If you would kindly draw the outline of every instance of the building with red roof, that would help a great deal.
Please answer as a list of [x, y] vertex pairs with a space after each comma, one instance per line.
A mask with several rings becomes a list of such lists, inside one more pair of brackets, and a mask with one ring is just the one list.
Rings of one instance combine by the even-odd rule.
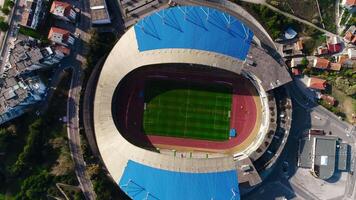
[[328, 52], [334, 54], [332, 53], [337, 53], [341, 51], [342, 49], [342, 47], [340, 43], [335, 44], [331, 44], [329, 42], [327, 45], [328, 49]]
[[349, 12], [353, 13], [356, 12], [356, 0], [343, 0], [341, 3], [341, 5], [349, 10]]
[[48, 35], [48, 39], [55, 43], [67, 46], [69, 45], [73, 45], [75, 41], [75, 39], [69, 31], [67, 30], [56, 27], [51, 27], [51, 28]]
[[302, 74], [302, 71], [300, 69], [296, 68], [292, 68], [292, 73], [294, 76], [298, 76]]
[[314, 68], [321, 69], [328, 69], [330, 64], [330, 61], [324, 58], [321, 58], [317, 57], [314, 59], [313, 66]]
[[50, 13], [51, 13], [57, 18], [68, 21], [75, 21], [77, 14], [75, 10], [73, 8], [71, 4], [65, 2], [59, 1], [53, 1], [52, 5], [51, 6]]
[[327, 84], [326, 80], [325, 80], [318, 78], [314, 77], [310, 77], [307, 83], [307, 87], [311, 89], [318, 90], [325, 90], [327, 86]]

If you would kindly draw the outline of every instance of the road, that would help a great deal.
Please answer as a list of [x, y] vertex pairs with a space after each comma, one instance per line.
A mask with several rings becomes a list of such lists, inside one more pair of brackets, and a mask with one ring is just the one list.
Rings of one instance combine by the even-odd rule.
[[23, 8], [20, 8], [19, 3], [20, 2], [19, 0], [15, 0], [15, 4], [13, 9], [11, 11], [9, 17], [10, 21], [9, 22], [9, 28], [4, 37], [3, 38], [0, 51], [0, 57], [2, 62], [1, 65], [0, 69], [0, 73], [1, 75], [4, 71], [4, 66], [6, 63], [6, 59], [8, 58], [9, 54], [8, 55], [9, 46], [8, 44], [13, 40], [15, 39], [12, 33], [16, 32], [17, 30], [17, 24], [18, 20], [20, 20], [19, 16], [21, 16], [22, 11], [19, 11]]
[[87, 200], [93, 200], [97, 198], [94, 191], [93, 186], [86, 172], [85, 162], [83, 157], [83, 153], [81, 149], [81, 141], [79, 131], [80, 131], [79, 124], [79, 104], [81, 88], [81, 79], [80, 77], [82, 73], [80, 67], [72, 67], [72, 77], [68, 96], [67, 107], [67, 129], [70, 149], [72, 158], [75, 164], [75, 172], [84, 195]]

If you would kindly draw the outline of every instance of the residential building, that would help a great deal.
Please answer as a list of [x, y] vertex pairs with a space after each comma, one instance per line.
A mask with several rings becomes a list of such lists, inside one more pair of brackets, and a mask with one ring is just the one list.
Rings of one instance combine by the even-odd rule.
[[2, 124], [21, 115], [30, 110], [31, 106], [41, 101], [44, 97], [46, 93], [46, 87], [42, 82], [39, 77], [29, 77], [25, 79], [15, 76], [11, 76], [5, 71], [4, 76], [0, 80], [0, 124]]
[[44, 5], [44, 4], [43, 0], [20, 0], [19, 5], [22, 11], [22, 14], [19, 16], [21, 17], [20, 24], [22, 26], [33, 29], [37, 29], [42, 21], [44, 21], [45, 12], [42, 12]]
[[67, 30], [56, 27], [51, 27], [51, 28], [48, 35], [48, 39], [55, 43], [62, 45], [69, 46], [69, 45], [73, 45], [75, 41], [75, 39], [69, 31]]
[[330, 63], [330, 67], [327, 69], [334, 71], [340, 71], [342, 66], [342, 64], [340, 63]]
[[14, 46], [14, 47], [10, 49], [9, 62], [12, 68], [17, 70], [17, 74], [21, 74], [31, 72], [31, 71], [49, 67], [57, 63], [66, 56], [61, 51], [56, 49], [56, 46], [50, 46], [43, 48], [39, 47], [36, 41], [30, 40], [19, 40]]
[[90, 3], [90, 7], [92, 24], [95, 25], [101, 25], [110, 24], [111, 22], [110, 16], [108, 10], [107, 5], [105, 0], [90, 0], [89, 3]]
[[298, 40], [297, 42], [293, 43], [289, 43], [280, 45], [279, 49], [283, 56], [284, 57], [302, 56], [303, 54], [302, 49], [303, 51], [303, 45], [302, 41]]
[[318, 78], [314, 77], [310, 77], [307, 82], [307, 84], [306, 84], [308, 88], [319, 91], [325, 90], [327, 86], [327, 84], [326, 80], [325, 80]]
[[347, 143], [342, 143], [340, 139], [336, 137], [329, 136], [325, 136], [320, 134], [310, 134], [299, 141], [298, 160], [298, 167], [306, 168], [311, 170], [312, 174], [317, 178], [325, 180], [329, 179], [334, 176], [335, 172], [348, 170], [347, 166], [350, 161], [349, 151], [349, 147]]
[[66, 21], [70, 21], [74, 22], [76, 20], [77, 14], [72, 5], [68, 3], [60, 1], [53, 1], [52, 4], [50, 11], [56, 18], [61, 19]]
[[346, 32], [344, 38], [343, 38], [346, 43], [351, 43], [356, 45], [356, 26], [354, 25], [350, 27]]
[[328, 50], [329, 51], [327, 52], [332, 54], [340, 52], [342, 50], [342, 46], [341, 43], [334, 44], [328, 43], [327, 46]]
[[356, 0], [342, 0], [341, 5], [347, 9], [350, 10], [348, 11], [352, 13], [356, 12]]
[[314, 68], [321, 69], [328, 69], [330, 64], [330, 61], [324, 58], [321, 58], [317, 57], [314, 59], [313, 66]]
[[348, 54], [348, 58], [354, 60], [356, 59], [356, 49], [353, 49], [349, 48], [347, 52]]
[[303, 62], [302, 62], [304, 58], [305, 57], [294, 57], [296, 58], [292, 58], [291, 62], [291, 66], [292, 68], [296, 67], [300, 65], [302, 65]]
[[301, 70], [297, 68], [293, 68], [292, 70], [292, 74], [295, 76], [299, 76], [302, 75], [302, 71]]
[[317, 55], [324, 55], [329, 53], [328, 47], [326, 46], [319, 46], [317, 49]]

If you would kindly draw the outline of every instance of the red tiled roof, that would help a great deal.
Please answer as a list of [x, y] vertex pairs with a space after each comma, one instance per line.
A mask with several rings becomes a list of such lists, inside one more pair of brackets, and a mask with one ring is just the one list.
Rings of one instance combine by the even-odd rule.
[[350, 6], [355, 6], [356, 4], [356, 0], [346, 0], [346, 4]]
[[321, 69], [327, 69], [329, 65], [330, 61], [326, 59], [322, 58], [318, 58], [317, 56], [316, 61], [314, 61], [314, 65], [313, 67]]
[[55, 48], [55, 50], [57, 50], [61, 52], [66, 55], [69, 55], [71, 50], [68, 48], [61, 45], [56, 45]]
[[351, 43], [356, 44], [356, 36], [354, 36], [351, 42]]
[[344, 62], [348, 60], [348, 55], [342, 55], [338, 56], [338, 63], [343, 64], [344, 64]]
[[292, 71], [293, 75], [297, 76], [302, 74], [301, 70], [296, 68], [293, 68]]
[[326, 80], [320, 79], [321, 78], [311, 77], [310, 80], [308, 87], [314, 89], [321, 90], [325, 90], [326, 86], [327, 85]]
[[53, 34], [53, 33], [57, 33], [62, 34], [64, 39], [69, 36], [70, 32], [67, 30], [55, 27], [51, 27], [51, 28], [48, 35], [48, 39], [51, 39]]
[[348, 42], [352, 41], [352, 40], [354, 36], [351, 32], [347, 31], [345, 34], [344, 39], [345, 40]]
[[336, 71], [340, 71], [342, 64], [340, 63], [330, 63], [330, 70]]
[[58, 1], [53, 1], [50, 11], [52, 13], [53, 13], [56, 7], [63, 7], [65, 9], [71, 8], [71, 5], [69, 3]]
[[328, 47], [328, 51], [332, 53], [336, 53], [341, 51], [341, 44], [327, 44]]
[[323, 54], [327, 54], [328, 52], [328, 48], [324, 47], [319, 47], [318, 49], [318, 53], [319, 55]]

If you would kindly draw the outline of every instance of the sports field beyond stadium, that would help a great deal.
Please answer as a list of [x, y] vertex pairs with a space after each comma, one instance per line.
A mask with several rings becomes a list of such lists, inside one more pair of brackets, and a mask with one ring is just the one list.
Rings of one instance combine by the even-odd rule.
[[143, 125], [144, 132], [148, 135], [154, 135], [209, 140], [224, 141], [229, 139], [230, 121], [232, 98], [232, 87], [227, 85], [219, 84], [203, 84], [173, 80], [169, 81], [165, 80], [148, 80], [145, 84], [144, 94], [145, 102]]

